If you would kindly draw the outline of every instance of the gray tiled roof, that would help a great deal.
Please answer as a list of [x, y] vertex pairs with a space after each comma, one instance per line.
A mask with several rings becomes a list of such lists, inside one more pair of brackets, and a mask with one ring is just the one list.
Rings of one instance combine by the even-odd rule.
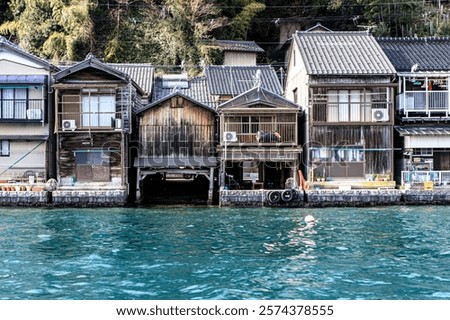
[[375, 38], [366, 32], [319, 32], [297, 31], [294, 37], [305, 63], [307, 73], [311, 75], [388, 75], [395, 74], [395, 69], [378, 44]]
[[138, 109], [138, 113], [142, 113], [153, 107], [157, 106], [163, 102], [168, 100], [174, 97], [181, 97], [189, 101], [198, 106], [215, 113], [217, 109], [213, 106], [207, 105], [196, 100], [189, 96], [184, 95], [184, 94], [177, 90], [166, 96], [161, 97], [161, 99], [154, 101], [149, 104], [146, 105], [139, 110]]
[[69, 65], [64, 68], [60, 68], [63, 69], [54, 75], [55, 80], [58, 81], [79, 71], [88, 68], [94, 68], [108, 73], [124, 81], [129, 81], [129, 76], [125, 73], [111, 66], [104, 63], [93, 55], [89, 54], [85, 60]]
[[225, 40], [216, 40], [212, 42], [222, 48], [222, 50], [230, 51], [251, 52], [259, 53], [264, 52], [264, 49], [262, 48], [253, 41], [245, 41]]
[[450, 70], [450, 37], [442, 37], [440, 38], [378, 38], [377, 40], [380, 45], [398, 72], [410, 72], [412, 67], [418, 63], [418, 67], [417, 71], [446, 71]]
[[114, 64], [106, 64], [124, 73], [129, 75], [134, 82], [139, 85], [139, 86], [146, 94], [150, 95], [152, 91], [153, 83], [153, 77], [154, 69], [152, 65], [147, 63], [136, 63], [132, 64], [126, 63], [118, 63]]
[[175, 92], [179, 92], [183, 95], [189, 97], [195, 101], [208, 106], [215, 109], [216, 104], [213, 98], [209, 93], [207, 89], [206, 78], [204, 77], [196, 77], [187, 79], [188, 83], [188, 87], [186, 88], [181, 87], [176, 89], [163, 87], [163, 81], [161, 77], [155, 78], [153, 92], [151, 99], [151, 103], [161, 100]]
[[268, 66], [208, 66], [206, 69], [206, 75], [209, 92], [213, 95], [227, 95], [236, 96], [253, 88], [257, 81], [256, 76], [259, 69], [261, 76], [261, 86], [265, 89], [278, 94], [282, 94], [282, 87], [275, 71], [272, 67]]
[[8, 40], [4, 37], [0, 35], [0, 48], [3, 47], [7, 47], [19, 54], [30, 59], [35, 62], [42, 65], [43, 66], [47, 69], [58, 69], [52, 64], [46, 60], [36, 56], [26, 51], [17, 45]]
[[300, 110], [300, 107], [296, 104], [280, 95], [264, 89], [259, 87], [254, 87], [254, 88], [232, 99], [225, 102], [219, 106], [219, 109], [223, 109], [237, 107], [246, 107], [253, 106], [257, 104], [262, 104], [271, 107], [280, 107], [293, 109]]

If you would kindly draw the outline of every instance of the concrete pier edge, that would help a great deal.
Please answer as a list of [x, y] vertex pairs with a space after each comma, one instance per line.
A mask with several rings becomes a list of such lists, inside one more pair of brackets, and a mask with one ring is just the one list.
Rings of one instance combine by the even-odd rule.
[[[292, 193], [285, 190], [220, 190], [218, 207], [288, 207], [304, 208], [325, 207], [366, 207], [396, 205], [450, 205], [450, 189], [418, 190], [383, 189], [379, 190], [365, 189], [343, 190], [328, 189], [316, 190], [296, 190]], [[44, 191], [0, 191], [0, 207], [120, 207], [136, 204], [128, 201], [126, 190], [64, 190]]]

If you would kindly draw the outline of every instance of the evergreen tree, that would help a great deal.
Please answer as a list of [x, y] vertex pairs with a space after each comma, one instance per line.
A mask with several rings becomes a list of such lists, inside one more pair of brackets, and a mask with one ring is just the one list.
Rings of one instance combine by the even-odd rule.
[[103, 0], [99, 5], [95, 13], [95, 28], [97, 37], [96, 41], [97, 47], [102, 52], [97, 54], [105, 59], [105, 61], [112, 62], [150, 62], [148, 58], [155, 54], [154, 43], [145, 34], [149, 25], [154, 27], [152, 19], [157, 4], [153, 1], [149, 0], [121, 0], [107, 1]]
[[81, 48], [90, 49], [90, 40], [92, 37], [92, 22], [90, 18], [90, 12], [91, 6], [89, 0], [10, 0], [9, 5], [14, 19], [4, 22], [0, 27], [0, 33], [14, 36], [21, 47], [34, 54], [55, 60], [75, 60], [80, 58]]
[[234, 0], [232, 1], [228, 1], [233, 9], [233, 15], [230, 16], [230, 21], [227, 32], [230, 39], [241, 40], [247, 40], [248, 33], [253, 21], [259, 13], [263, 12], [266, 7], [264, 1], [246, 0]]
[[[58, 61], [71, 60], [82, 60], [90, 52], [109, 62], [150, 62], [156, 65], [183, 65], [192, 71], [203, 61], [217, 61], [217, 54], [214, 49], [204, 45], [209, 38], [241, 40], [255, 40], [269, 52], [278, 46], [280, 21], [288, 21], [301, 30], [312, 27], [318, 22], [333, 30], [359, 30], [363, 27], [372, 28], [375, 35], [390, 36], [409, 36], [450, 35], [450, 23], [448, 17], [448, 6], [438, 7], [436, 3], [417, 0], [292, 0], [288, 2], [283, 0], [8, 0], [0, 0], [0, 34], [7, 36], [31, 53]], [[205, 59], [206, 54], [216, 55], [213, 60]], [[270, 62], [271, 58], [267, 56], [266, 61]]]
[[404, 36], [414, 36], [420, 28], [423, 22], [422, 18], [424, 13], [423, 1], [419, 0], [398, 0], [394, 1], [378, 0], [358, 0], [365, 5], [364, 17], [367, 21], [367, 24], [374, 27], [373, 33], [378, 36], [393, 36], [397, 37]]
[[153, 11], [153, 15], [149, 15], [145, 24], [146, 28], [145, 39], [154, 44], [157, 48], [152, 60], [156, 63], [162, 65], [182, 65], [191, 73], [196, 73], [201, 60], [201, 47], [204, 40], [209, 38], [211, 31], [225, 24], [225, 19], [221, 16], [219, 11], [212, 1], [204, 0], [166, 0], [164, 4], [157, 12]]

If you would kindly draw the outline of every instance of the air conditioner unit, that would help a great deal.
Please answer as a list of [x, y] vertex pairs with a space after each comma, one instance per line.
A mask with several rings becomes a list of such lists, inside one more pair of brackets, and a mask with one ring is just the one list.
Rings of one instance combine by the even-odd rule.
[[223, 137], [225, 142], [237, 142], [237, 136], [236, 132], [227, 131], [229, 132], [224, 132], [224, 136]]
[[389, 121], [389, 118], [388, 109], [372, 109], [372, 120], [375, 122], [382, 122]]
[[122, 129], [122, 119], [115, 119], [115, 129]]
[[64, 120], [63, 119], [62, 124], [63, 131], [73, 131], [77, 128], [75, 122], [76, 124], [75, 120]]

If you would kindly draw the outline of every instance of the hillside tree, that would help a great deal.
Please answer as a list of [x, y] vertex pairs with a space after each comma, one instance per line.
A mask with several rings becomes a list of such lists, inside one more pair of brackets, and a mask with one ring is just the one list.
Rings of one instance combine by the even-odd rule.
[[75, 60], [80, 59], [80, 52], [90, 50], [92, 37], [93, 23], [90, 17], [90, 11], [92, 6], [89, 0], [10, 0], [9, 5], [13, 19], [4, 22], [0, 27], [0, 34], [8, 35], [12, 36], [21, 47], [34, 54], [57, 61], [68, 60]]

